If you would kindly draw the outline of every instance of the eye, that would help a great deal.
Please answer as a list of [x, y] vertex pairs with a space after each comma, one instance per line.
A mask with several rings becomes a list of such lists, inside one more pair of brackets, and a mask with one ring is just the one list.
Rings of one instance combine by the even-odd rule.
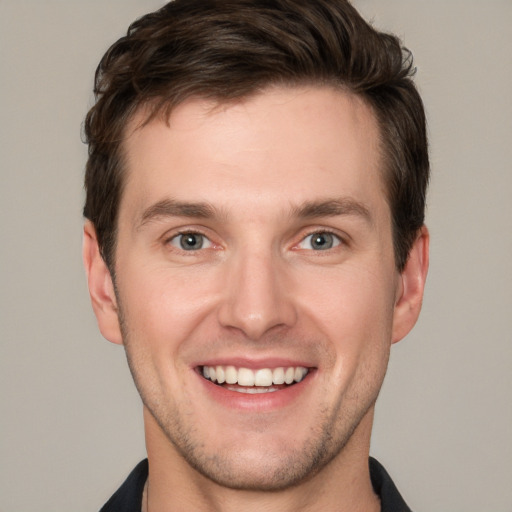
[[328, 232], [316, 232], [307, 236], [302, 240], [298, 246], [301, 249], [312, 249], [316, 251], [323, 251], [331, 249], [341, 244], [341, 240], [337, 236], [332, 233]]
[[199, 233], [190, 232], [188, 233], [181, 233], [177, 235], [170, 239], [170, 245], [171, 245], [185, 251], [195, 251], [211, 247], [212, 244], [209, 239], [205, 236]]

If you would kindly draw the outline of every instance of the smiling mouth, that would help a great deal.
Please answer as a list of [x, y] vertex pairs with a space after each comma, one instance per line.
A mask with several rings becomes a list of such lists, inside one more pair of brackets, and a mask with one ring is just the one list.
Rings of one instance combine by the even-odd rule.
[[308, 375], [309, 369], [301, 366], [268, 368], [263, 368], [255, 370], [242, 367], [228, 366], [216, 365], [218, 366], [204, 366], [200, 367], [201, 374], [206, 379], [229, 390], [241, 393], [254, 394], [275, 392], [300, 382]]

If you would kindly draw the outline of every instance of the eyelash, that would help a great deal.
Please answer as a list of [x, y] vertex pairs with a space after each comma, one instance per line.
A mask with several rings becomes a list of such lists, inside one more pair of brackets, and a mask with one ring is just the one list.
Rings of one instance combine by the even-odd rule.
[[294, 248], [301, 249], [299, 246], [307, 240], [307, 239], [316, 235], [327, 235], [331, 236], [335, 239], [333, 246], [323, 250], [321, 249], [316, 250], [312, 249], [315, 252], [326, 252], [335, 248], [342, 245], [347, 245], [346, 240], [336, 232], [332, 230], [324, 228], [316, 229], [309, 231], [306, 235], [302, 237], [299, 243], [294, 246]]
[[206, 249], [202, 246], [195, 250], [191, 249], [186, 249], [182, 247], [175, 246], [172, 242], [179, 239], [179, 237], [192, 236], [197, 236], [202, 237], [203, 241], [208, 241], [209, 246], [205, 248], [210, 248], [213, 243], [208, 236], [200, 231], [196, 230], [184, 230], [173, 234], [173, 235], [165, 239], [165, 245], [172, 245], [176, 249], [180, 250], [186, 253], [191, 253], [196, 252], [201, 249]]
[[[165, 245], [171, 245], [176, 249], [186, 253], [193, 253], [203, 249], [210, 249], [214, 244], [206, 234], [198, 230], [183, 230], [175, 233], [171, 236], [164, 239]], [[300, 245], [304, 243], [308, 238], [317, 235], [328, 235], [334, 237], [334, 245], [325, 249], [314, 250], [313, 248], [303, 250], [311, 250], [314, 252], [326, 252], [336, 248], [337, 247], [343, 245], [347, 245], [346, 239], [338, 234], [338, 233], [328, 229], [323, 228], [319, 229], [311, 230], [302, 237], [299, 242], [292, 247], [292, 249], [302, 250], [301, 249]], [[209, 247], [204, 247], [203, 244], [195, 250], [192, 248], [188, 249], [188, 250], [173, 244], [172, 242], [187, 235], [192, 236], [199, 236], [203, 238], [203, 242], [207, 241]]]

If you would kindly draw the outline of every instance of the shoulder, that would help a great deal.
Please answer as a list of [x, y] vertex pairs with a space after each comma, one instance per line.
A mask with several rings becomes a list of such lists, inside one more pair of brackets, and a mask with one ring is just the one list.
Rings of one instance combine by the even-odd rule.
[[140, 512], [142, 503], [142, 498], [144, 487], [148, 474], [148, 462], [146, 458], [138, 464], [132, 471], [121, 486], [101, 509], [100, 512]]
[[370, 475], [373, 487], [376, 494], [380, 497], [381, 503], [381, 512], [412, 512], [411, 510], [405, 502], [390, 476], [382, 465], [377, 460], [370, 457], [369, 461]]

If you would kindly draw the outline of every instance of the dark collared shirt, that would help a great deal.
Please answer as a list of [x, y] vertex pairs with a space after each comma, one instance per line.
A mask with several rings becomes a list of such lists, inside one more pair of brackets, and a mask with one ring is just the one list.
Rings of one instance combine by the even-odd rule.
[[[148, 462], [146, 458], [138, 464], [130, 474], [123, 484], [103, 507], [99, 512], [140, 512], [142, 505], [142, 499], [144, 487], [148, 474]], [[370, 457], [369, 461], [371, 482], [376, 493], [380, 498], [381, 502], [381, 512], [412, 512], [406, 504], [400, 494], [390, 477], [382, 465], [374, 459]]]

